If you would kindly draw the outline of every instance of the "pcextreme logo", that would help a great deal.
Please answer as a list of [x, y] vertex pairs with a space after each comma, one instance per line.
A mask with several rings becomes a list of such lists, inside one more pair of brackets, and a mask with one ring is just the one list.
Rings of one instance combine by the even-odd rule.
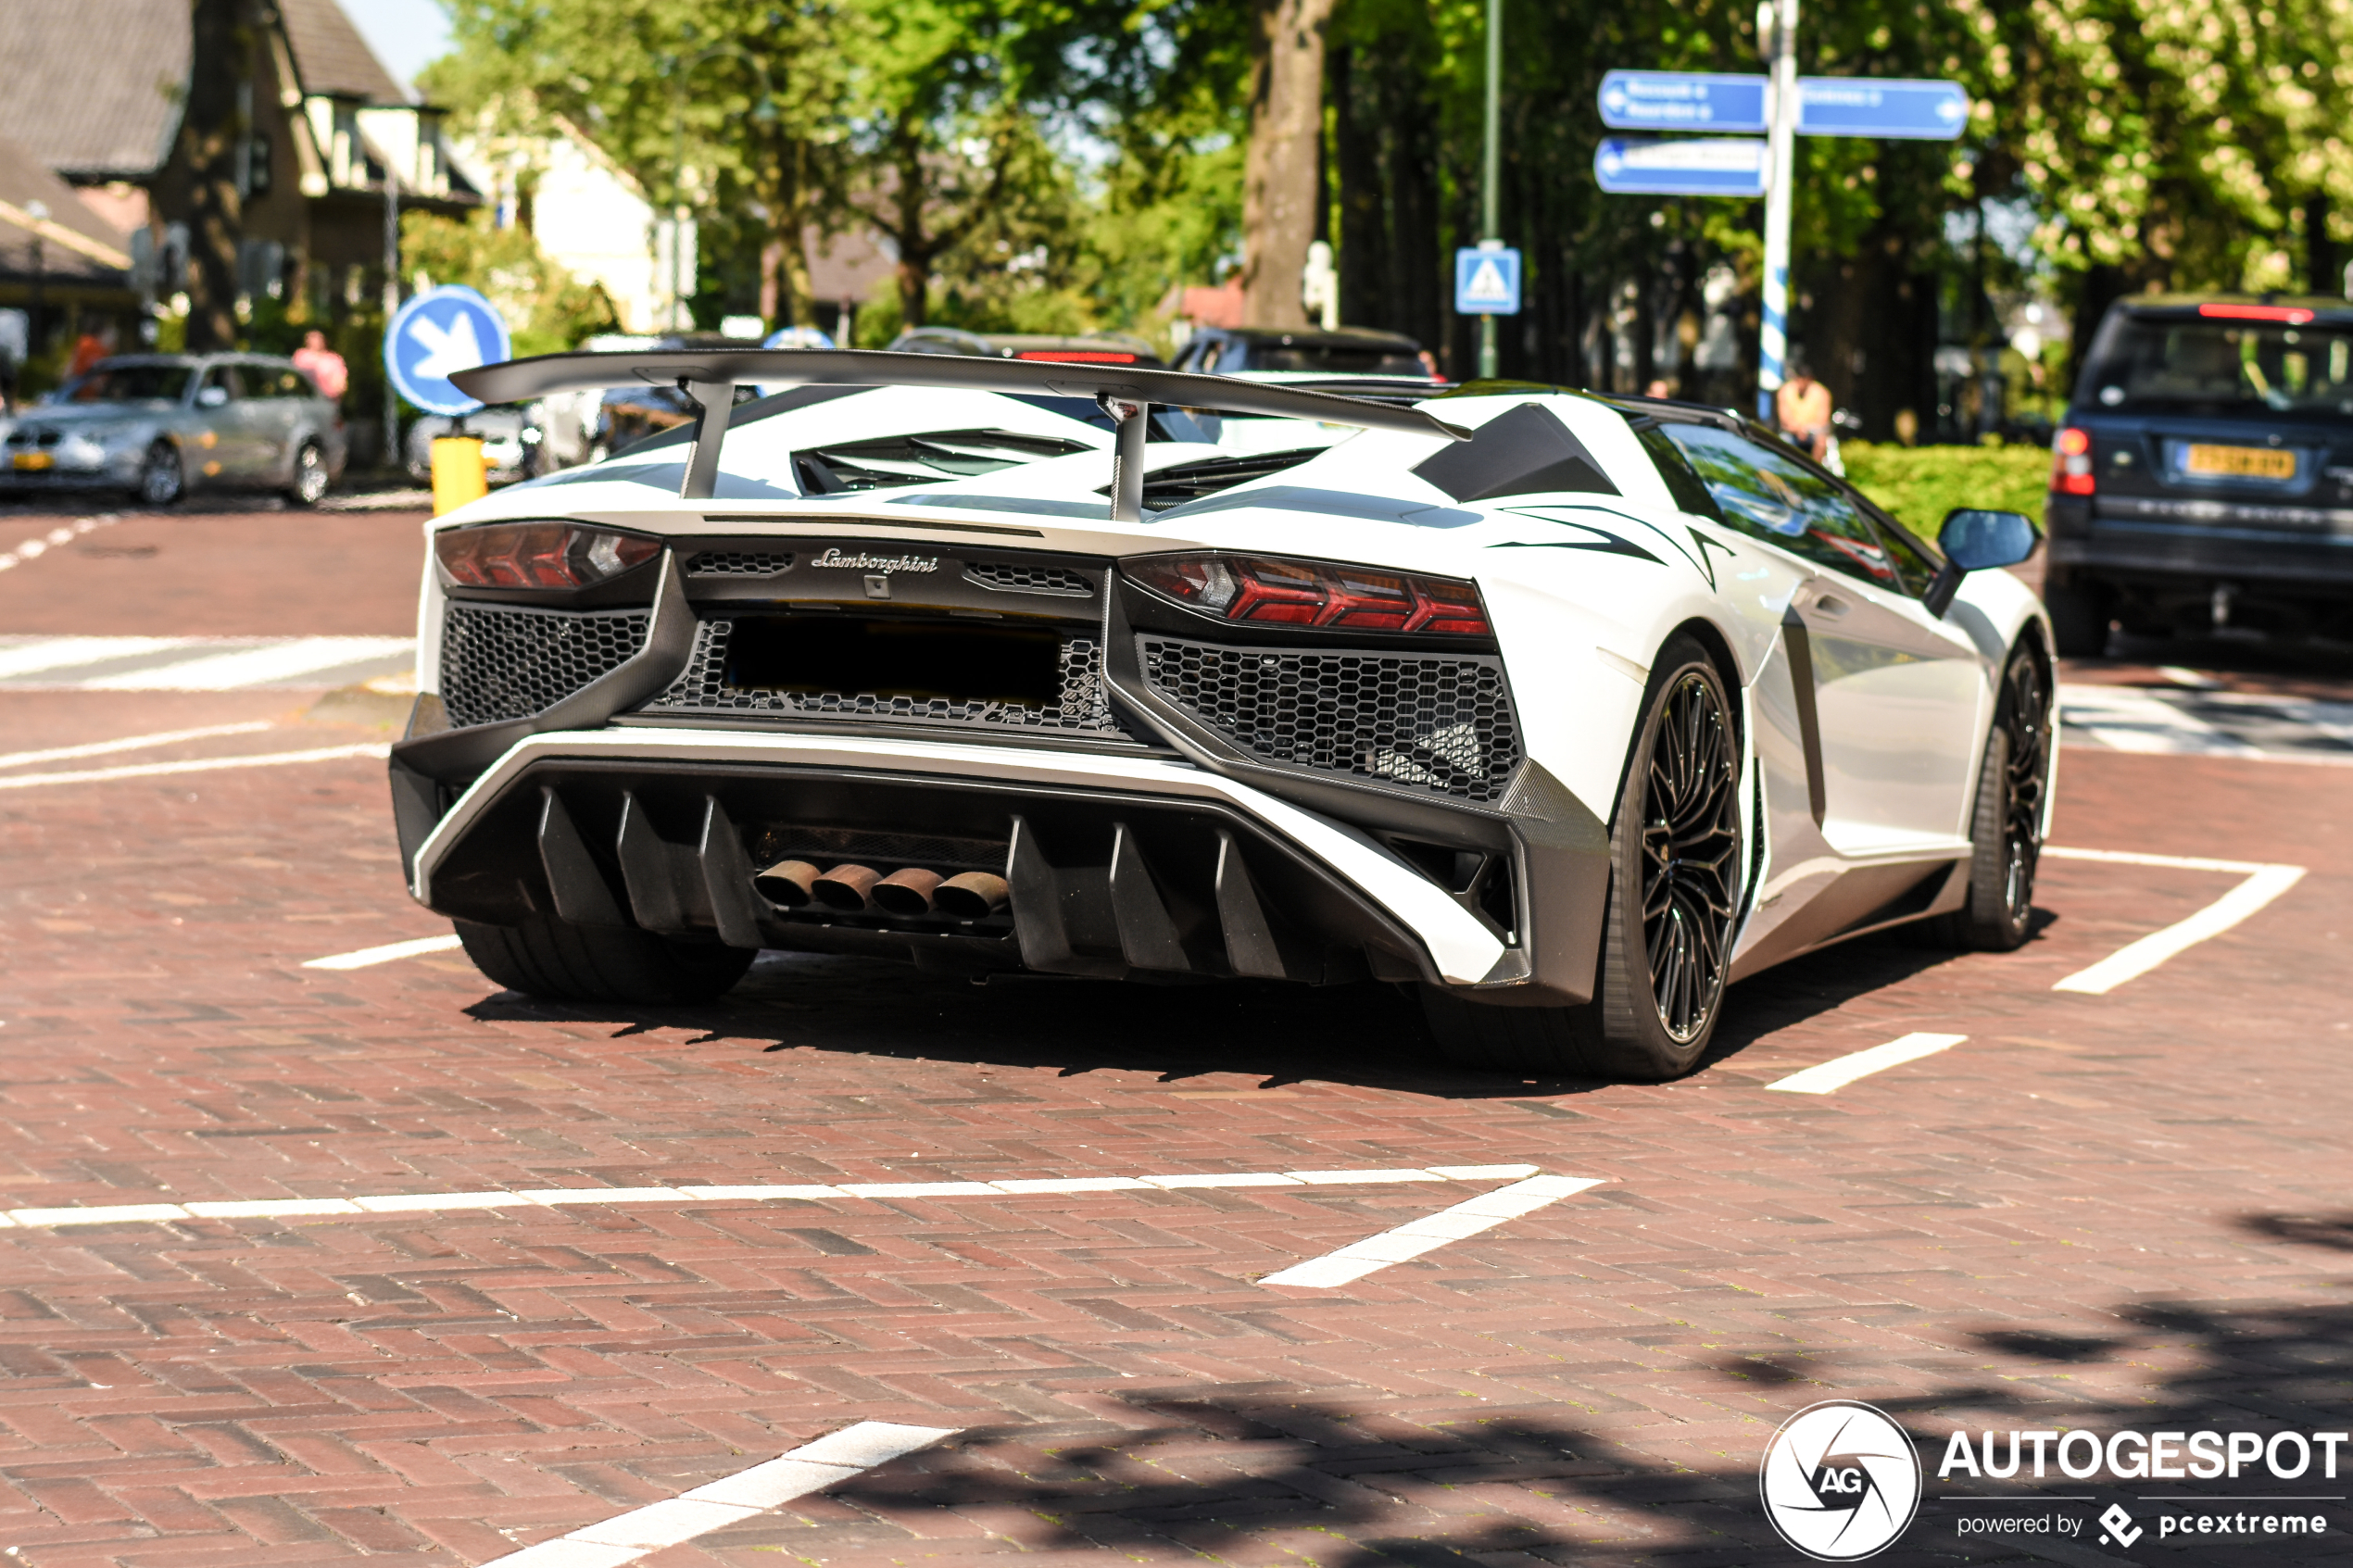
[[1760, 1491], [1767, 1516], [1781, 1537], [1804, 1555], [1821, 1562], [1846, 1562], [1871, 1557], [1896, 1540], [1913, 1520], [1922, 1495], [1922, 1470], [1910, 1437], [1895, 1421], [1871, 1405], [1832, 1399], [1809, 1406], [1786, 1420], [1768, 1443], [1760, 1468]]

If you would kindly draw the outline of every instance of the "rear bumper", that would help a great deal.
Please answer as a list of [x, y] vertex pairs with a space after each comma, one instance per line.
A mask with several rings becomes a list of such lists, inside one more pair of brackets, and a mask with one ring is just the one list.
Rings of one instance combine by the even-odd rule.
[[[882, 951], [966, 965], [1112, 976], [1160, 973], [1326, 980], [1374, 977], [1472, 987], [1498, 1001], [1563, 1003], [1586, 1000], [1606, 876], [1606, 856], [1562, 857], [1519, 841], [1514, 879], [1538, 917], [1504, 935], [1458, 897], [1364, 831], [1186, 761], [883, 737], [626, 727], [534, 734], [515, 743], [442, 812], [405, 813], [415, 897], [449, 917], [502, 923], [550, 909], [568, 918], [607, 908], [616, 922], [729, 945]], [[750, 887], [761, 823], [811, 822], [847, 831], [931, 835], [1005, 844], [1012, 909], [995, 927], [825, 917], [772, 907]], [[396, 752], [396, 793], [435, 787], [412, 773], [404, 782]]]
[[2221, 580], [2302, 597], [2353, 596], [2353, 512], [2137, 497], [2082, 499], [2053, 495], [2048, 509], [2050, 561], [2061, 570], [2119, 583], [2201, 584]]

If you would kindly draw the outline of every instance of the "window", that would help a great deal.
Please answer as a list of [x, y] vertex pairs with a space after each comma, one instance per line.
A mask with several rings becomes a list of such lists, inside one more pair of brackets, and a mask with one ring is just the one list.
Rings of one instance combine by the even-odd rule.
[[1635, 426], [1637, 436], [1647, 451], [1678, 508], [1685, 512], [1722, 522], [1723, 513], [1680, 448], [1655, 420], [1643, 420]]
[[305, 374], [296, 369], [267, 366], [246, 367], [246, 372], [257, 387], [256, 395], [278, 398], [311, 398], [320, 395]]
[[1667, 422], [1659, 428], [1687, 460], [1728, 525], [1828, 569], [1899, 592], [1904, 585], [1868, 518], [1842, 486], [1794, 457], [1716, 426], [1693, 422]]
[[190, 372], [184, 366], [167, 364], [104, 365], [68, 385], [62, 395], [65, 402], [80, 404], [105, 404], [147, 402], [178, 402], [184, 391]]
[[1938, 564], [1911, 534], [1891, 518], [1873, 511], [1872, 517], [1906, 592], [1915, 596], [1923, 594], [1939, 569]]
[[234, 366], [219, 364], [208, 371], [199, 396], [200, 405], [211, 407], [238, 400], [245, 395], [243, 379]]

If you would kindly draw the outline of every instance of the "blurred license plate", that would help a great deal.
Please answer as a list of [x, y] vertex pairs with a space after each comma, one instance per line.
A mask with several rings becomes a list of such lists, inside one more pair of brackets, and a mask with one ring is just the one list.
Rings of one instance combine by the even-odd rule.
[[2192, 443], [2186, 449], [2184, 471], [2191, 474], [2281, 480], [2293, 480], [2296, 472], [2296, 455], [2291, 451]]
[[46, 453], [17, 453], [13, 458], [13, 469], [22, 471], [42, 470], [51, 469], [54, 461], [53, 455]]

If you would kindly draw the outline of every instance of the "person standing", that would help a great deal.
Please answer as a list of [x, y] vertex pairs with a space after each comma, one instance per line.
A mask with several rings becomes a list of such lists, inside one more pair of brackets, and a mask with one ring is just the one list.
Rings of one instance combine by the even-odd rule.
[[306, 332], [304, 345], [290, 357], [296, 367], [308, 375], [328, 400], [338, 404], [348, 385], [348, 368], [344, 358], [328, 346], [323, 332], [314, 329]]
[[1809, 366], [1802, 359], [1793, 359], [1791, 375], [1775, 395], [1776, 418], [1782, 434], [1818, 461], [1827, 461], [1830, 453], [1833, 408], [1832, 397], [1828, 388], [1811, 377]]

